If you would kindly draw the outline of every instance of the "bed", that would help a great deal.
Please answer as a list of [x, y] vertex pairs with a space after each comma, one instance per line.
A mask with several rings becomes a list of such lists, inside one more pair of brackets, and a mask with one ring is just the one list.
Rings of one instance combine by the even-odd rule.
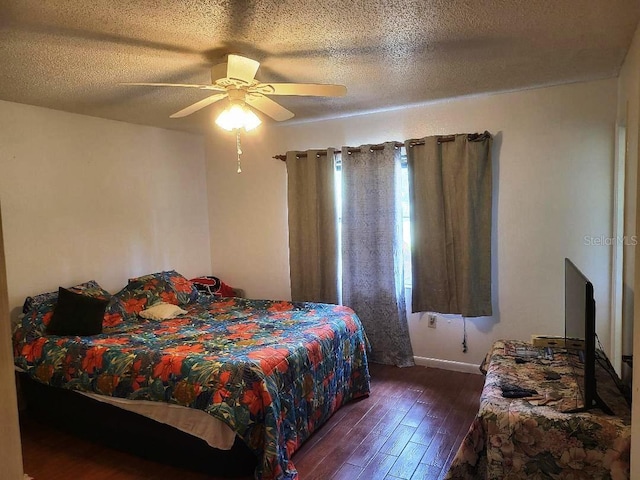
[[[59, 297], [52, 293], [35, 297], [25, 303], [25, 314], [13, 334], [15, 365], [33, 380], [48, 386], [95, 395], [118, 402], [156, 402], [198, 410], [223, 423], [259, 457], [254, 477], [265, 480], [298, 478], [291, 457], [304, 441], [346, 402], [369, 394], [369, 383], [366, 337], [358, 317], [347, 307], [326, 304], [216, 297], [198, 294], [192, 283], [172, 270], [130, 280], [126, 287], [112, 296], [93, 281], [71, 288], [75, 293], [108, 301], [100, 333], [88, 336], [47, 334]], [[180, 306], [186, 313], [170, 319], [142, 319], [140, 314], [159, 301]]]

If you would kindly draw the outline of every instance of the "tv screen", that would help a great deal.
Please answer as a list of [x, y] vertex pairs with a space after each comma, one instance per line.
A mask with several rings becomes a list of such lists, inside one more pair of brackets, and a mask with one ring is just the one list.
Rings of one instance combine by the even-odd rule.
[[593, 287], [591, 283], [567, 257], [565, 260], [565, 338], [567, 342], [573, 345], [574, 349], [578, 349], [584, 344], [586, 337], [586, 320], [585, 316], [590, 313], [589, 297], [593, 297]]
[[595, 302], [593, 285], [587, 278], [569, 259], [565, 257], [565, 344], [570, 362], [581, 394], [582, 405], [578, 405], [573, 411], [584, 411], [594, 408], [599, 408], [611, 415], [611, 411], [601, 399], [597, 393], [596, 376], [596, 329]]

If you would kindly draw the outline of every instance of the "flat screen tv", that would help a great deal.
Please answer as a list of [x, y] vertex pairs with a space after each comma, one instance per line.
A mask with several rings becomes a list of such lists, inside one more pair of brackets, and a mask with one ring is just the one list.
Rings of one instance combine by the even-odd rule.
[[594, 408], [599, 408], [606, 413], [613, 414], [609, 408], [598, 394], [596, 380], [596, 308], [593, 285], [586, 277], [569, 259], [565, 257], [565, 345], [582, 397], [582, 405], [566, 413], [585, 411]]

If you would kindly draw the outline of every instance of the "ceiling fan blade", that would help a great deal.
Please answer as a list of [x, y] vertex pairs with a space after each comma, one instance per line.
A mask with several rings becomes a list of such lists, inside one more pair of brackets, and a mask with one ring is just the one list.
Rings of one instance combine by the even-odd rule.
[[224, 87], [220, 87], [215, 85], [193, 84], [183, 84], [161, 83], [151, 83], [129, 82], [124, 82], [119, 85], [138, 86], [145, 86], [168, 87], [195, 88], [205, 90], [225, 91]]
[[170, 118], [181, 118], [189, 115], [199, 110], [220, 100], [227, 96], [226, 92], [212, 95], [189, 106], [171, 115], [170, 114]]
[[246, 103], [264, 113], [277, 121], [283, 121], [294, 117], [294, 114], [274, 101], [260, 94], [246, 95]]
[[231, 79], [237, 79], [250, 84], [254, 79], [256, 73], [261, 63], [251, 59], [237, 55], [229, 54], [227, 58], [227, 77]]
[[308, 84], [286, 83], [262, 83], [253, 88], [263, 94], [276, 95], [320, 96], [329, 97], [340, 97], [346, 95], [347, 91], [346, 87], [342, 85], [322, 84]]

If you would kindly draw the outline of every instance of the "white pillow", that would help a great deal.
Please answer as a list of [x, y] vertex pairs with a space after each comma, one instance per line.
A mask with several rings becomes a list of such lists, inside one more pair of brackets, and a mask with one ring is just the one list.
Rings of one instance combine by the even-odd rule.
[[183, 314], [189, 313], [176, 305], [160, 302], [140, 312], [139, 311], [139, 316], [146, 319], [161, 320], [167, 319], [171, 319]]

